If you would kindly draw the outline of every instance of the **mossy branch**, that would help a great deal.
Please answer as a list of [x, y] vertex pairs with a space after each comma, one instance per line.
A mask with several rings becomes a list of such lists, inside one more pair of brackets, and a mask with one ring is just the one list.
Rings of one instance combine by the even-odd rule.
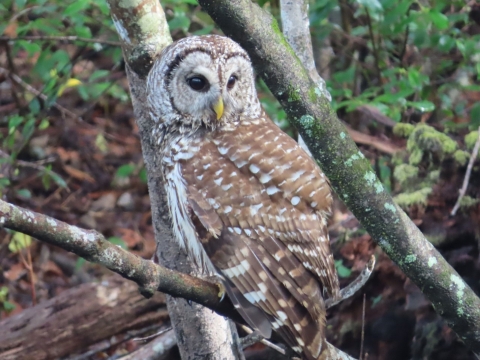
[[94, 230], [85, 230], [39, 213], [34, 212], [0, 200], [0, 227], [24, 233], [49, 244], [57, 246], [73, 253], [93, 263], [99, 264], [138, 284], [141, 292], [145, 297], [150, 297], [157, 291], [198, 303], [211, 309], [218, 313], [231, 318], [238, 322], [243, 323], [242, 319], [228, 300], [220, 302], [218, 295], [219, 289], [215, 284], [175, 271], [168, 269], [153, 262], [139, 257], [106, 240], [103, 235]]
[[297, 128], [311, 151], [329, 178], [337, 193], [381, 247], [417, 285], [431, 301], [437, 311], [476, 354], [480, 354], [480, 300], [472, 290], [429, 242], [407, 216], [394, 202], [374, 173], [369, 162], [359, 150], [337, 117], [326, 96], [310, 77], [283, 36], [274, 17], [249, 0], [199, 0], [200, 5], [205, 9], [225, 33], [238, 42], [249, 52], [257, 71], [284, 108], [291, 121]]

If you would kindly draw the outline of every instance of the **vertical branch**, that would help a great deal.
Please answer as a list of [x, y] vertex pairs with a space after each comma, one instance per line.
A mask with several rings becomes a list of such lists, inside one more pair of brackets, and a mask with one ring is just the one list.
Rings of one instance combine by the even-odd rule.
[[[132, 101], [140, 132], [143, 153], [148, 175], [148, 185], [152, 209], [152, 218], [157, 244], [156, 259], [165, 267], [194, 275], [200, 274], [200, 269], [190, 261], [173, 237], [163, 183], [160, 159], [157, 155], [159, 151], [156, 144], [153, 140], [151, 131], [154, 127], [155, 119], [150, 118], [146, 104], [146, 78], [155, 58], [163, 48], [172, 42], [163, 10], [157, 0], [108, 0], [114, 24], [121, 39], [126, 63]], [[242, 356], [236, 344], [236, 330], [230, 321], [197, 304], [192, 304], [183, 299], [173, 298], [167, 295], [167, 305], [181, 355], [185, 359], [234, 359]]]

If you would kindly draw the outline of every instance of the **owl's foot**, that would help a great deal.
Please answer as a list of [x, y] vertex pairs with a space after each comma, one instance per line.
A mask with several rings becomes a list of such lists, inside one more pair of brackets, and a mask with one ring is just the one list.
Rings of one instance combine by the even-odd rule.
[[222, 282], [216, 282], [215, 285], [219, 288], [218, 297], [220, 298], [220, 302], [222, 302], [224, 298], [226, 293], [226, 289]]
[[219, 289], [218, 294], [218, 298], [220, 299], [220, 303], [224, 298], [226, 294], [226, 289], [224, 283], [223, 285], [224, 279], [220, 274], [215, 274], [207, 277], [206, 280], [214, 284]]

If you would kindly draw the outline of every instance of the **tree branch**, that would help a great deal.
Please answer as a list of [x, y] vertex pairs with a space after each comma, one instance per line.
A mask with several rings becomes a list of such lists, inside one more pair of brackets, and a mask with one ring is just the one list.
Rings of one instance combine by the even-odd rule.
[[221, 302], [218, 296], [219, 289], [215, 284], [175, 271], [171, 270], [135, 255], [111, 243], [101, 234], [94, 230], [85, 230], [55, 219], [8, 203], [0, 199], [0, 226], [5, 228], [24, 233], [44, 242], [57, 246], [84, 258], [91, 262], [99, 264], [138, 284], [141, 292], [145, 297], [150, 297], [157, 291], [198, 303], [218, 313], [228, 317], [240, 323], [244, 323], [240, 315], [234, 310], [233, 306], [227, 299]]
[[311, 78], [281, 33], [277, 23], [271, 15], [249, 0], [199, 0], [199, 4], [203, 7], [226, 34], [238, 42], [249, 52], [257, 71], [284, 108], [291, 121], [297, 128], [314, 156], [318, 160], [337, 193], [381, 247], [416, 284], [430, 300], [437, 311], [475, 353], [480, 354], [480, 300], [471, 289], [395, 203], [376, 176], [368, 161], [356, 146], [343, 125], [339, 121], [326, 94]]

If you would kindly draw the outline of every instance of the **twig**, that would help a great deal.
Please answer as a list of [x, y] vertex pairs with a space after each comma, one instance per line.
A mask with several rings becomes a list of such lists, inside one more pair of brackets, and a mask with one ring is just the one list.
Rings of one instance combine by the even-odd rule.
[[6, 36], [0, 36], [0, 41], [17, 41], [21, 40], [32, 41], [63, 41], [74, 42], [76, 41], [90, 43], [96, 43], [114, 46], [121, 46], [121, 43], [117, 41], [113, 41], [100, 39], [93, 39], [75, 36], [23, 36], [14, 38]]
[[[24, 81], [17, 75], [4, 68], [0, 67], [0, 72], [3, 72], [9, 76], [10, 76], [13, 81], [18, 84], [31, 93], [35, 95], [45, 101], [49, 101], [48, 96], [39, 91]], [[80, 117], [73, 112], [55, 102], [53, 102], [52, 106], [61, 112], [63, 116], [67, 115], [74, 119], [78, 120], [83, 121]]]
[[340, 290], [340, 298], [334, 301], [330, 299], [325, 300], [325, 305], [327, 309], [332, 307], [344, 300], [350, 297], [358, 291], [368, 280], [370, 276], [373, 271], [375, 263], [375, 257], [373, 254], [370, 259], [367, 263], [365, 267], [356, 279], [351, 283], [344, 288]]
[[367, 23], [369, 31], [369, 33], [372, 43], [373, 53], [375, 60], [375, 65], [377, 73], [379, 84], [381, 84], [381, 73], [379, 59], [378, 49], [375, 40], [375, 36], [374, 38], [372, 23], [369, 11], [367, 7], [365, 7], [365, 9], [367, 17]]
[[[254, 336], [248, 339], [248, 340], [250, 340], [244, 343], [243, 340], [246, 338], [242, 339], [242, 343], [242, 344], [244, 348], [252, 345], [258, 342], [260, 342], [265, 345], [271, 348], [284, 355], [285, 355], [285, 350], [278, 346], [272, 343], [265, 339], [260, 335], [256, 336]], [[250, 335], [254, 333], [250, 328], [244, 325], [240, 325], [241, 328]]]
[[140, 338], [134, 338], [133, 341], [144, 341], [149, 340], [153, 338], [161, 335], [167, 332], [172, 330], [172, 327], [168, 327], [154, 334], [150, 335], [146, 337]]
[[470, 158], [465, 176], [462, 187], [460, 191], [459, 196], [455, 205], [451, 212], [451, 216], [454, 216], [458, 210], [459, 209], [462, 198], [464, 197], [467, 190], [470, 178], [473, 165], [477, 157], [480, 147], [480, 126], [478, 129], [478, 136], [471, 155]]
[[[28, 91], [40, 98], [46, 102], [50, 102], [48, 96], [33, 87], [29, 84], [24, 81], [17, 75], [10, 72], [6, 69], [0, 66], [0, 71], [11, 77], [13, 81], [23, 87]], [[84, 121], [83, 117], [75, 113], [64, 107], [56, 102], [54, 102], [50, 105], [55, 108], [61, 112], [63, 116], [67, 115], [71, 118], [78, 121], [82, 122], [84, 124], [93, 128], [97, 128], [95, 126], [88, 123]], [[117, 136], [103, 131], [104, 136], [108, 138], [119, 142], [124, 144], [124, 140]], [[89, 111], [89, 109], [86, 110]]]
[[363, 301], [362, 316], [362, 320], [361, 339], [361, 344], [360, 351], [359, 360], [363, 360], [363, 356], [364, 340], [365, 321], [365, 317], [366, 299], [366, 295], [364, 292], [363, 297]]

